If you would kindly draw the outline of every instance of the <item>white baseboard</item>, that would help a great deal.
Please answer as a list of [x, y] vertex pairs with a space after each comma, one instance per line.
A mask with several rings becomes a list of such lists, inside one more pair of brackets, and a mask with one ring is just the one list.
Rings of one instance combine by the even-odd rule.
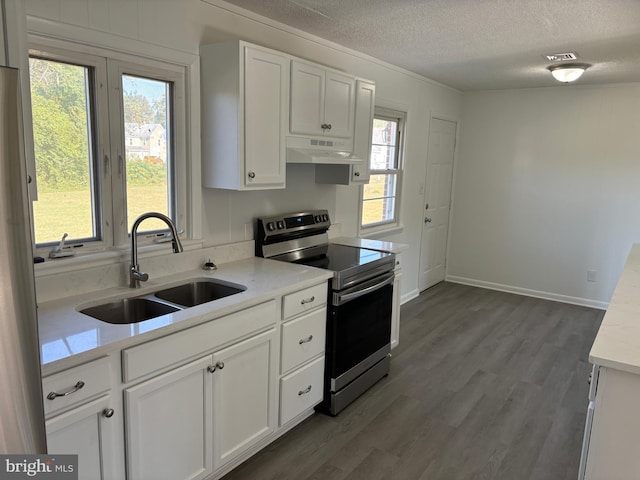
[[401, 296], [401, 305], [402, 305], [418, 297], [420, 293], [418, 289], [415, 289]]
[[445, 280], [449, 282], [462, 284], [511, 293], [566, 303], [604, 310], [608, 309], [608, 302], [603, 302], [579, 297], [575, 297], [535, 290], [490, 282], [463, 277], [447, 275]]

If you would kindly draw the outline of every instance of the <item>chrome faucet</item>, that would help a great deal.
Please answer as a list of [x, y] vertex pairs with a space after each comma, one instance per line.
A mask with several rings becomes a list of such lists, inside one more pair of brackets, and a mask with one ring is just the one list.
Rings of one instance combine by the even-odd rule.
[[163, 214], [155, 212], [147, 212], [138, 217], [133, 224], [131, 231], [131, 262], [129, 271], [130, 281], [129, 288], [139, 288], [141, 281], [145, 282], [149, 278], [148, 274], [140, 271], [137, 258], [137, 231], [140, 224], [147, 218], [157, 218], [165, 222], [171, 231], [172, 239], [173, 252], [178, 253], [182, 252], [183, 248], [181, 243], [175, 226], [170, 218]]

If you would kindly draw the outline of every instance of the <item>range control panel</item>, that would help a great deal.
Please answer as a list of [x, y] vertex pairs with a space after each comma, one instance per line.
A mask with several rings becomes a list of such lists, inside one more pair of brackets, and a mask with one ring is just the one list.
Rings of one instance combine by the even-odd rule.
[[258, 250], [263, 244], [286, 240], [290, 238], [294, 238], [326, 232], [329, 228], [331, 224], [330, 218], [327, 210], [315, 210], [311, 211], [284, 214], [270, 217], [261, 217], [257, 219], [256, 238], [256, 249]]
[[306, 212], [285, 214], [273, 217], [268, 217], [258, 218], [258, 224], [263, 226], [266, 233], [284, 233], [301, 230], [307, 227], [318, 228], [327, 228], [331, 225], [328, 210], [315, 210]]

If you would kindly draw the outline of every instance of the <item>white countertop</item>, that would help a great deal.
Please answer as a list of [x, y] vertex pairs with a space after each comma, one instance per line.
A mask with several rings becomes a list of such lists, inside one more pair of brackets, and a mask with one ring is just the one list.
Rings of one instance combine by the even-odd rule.
[[640, 374], [640, 244], [634, 244], [628, 257], [622, 273], [589, 355], [589, 359], [591, 363], [633, 373]]
[[[222, 264], [214, 271], [195, 270], [160, 278], [151, 279], [138, 289], [118, 287], [41, 303], [38, 307], [38, 318], [42, 371], [44, 376], [99, 357], [119, 349], [166, 335], [263, 302], [286, 293], [314, 285], [331, 277], [333, 272], [316, 268], [253, 257], [248, 259]], [[123, 298], [148, 294], [161, 288], [173, 286], [197, 278], [214, 278], [246, 286], [246, 291], [210, 302], [134, 324], [115, 325], [103, 322], [78, 312], [79, 309]]]
[[349, 237], [339, 237], [330, 239], [330, 242], [337, 244], [365, 248], [378, 251], [394, 253], [400, 253], [409, 248], [409, 245], [401, 243], [369, 239]]

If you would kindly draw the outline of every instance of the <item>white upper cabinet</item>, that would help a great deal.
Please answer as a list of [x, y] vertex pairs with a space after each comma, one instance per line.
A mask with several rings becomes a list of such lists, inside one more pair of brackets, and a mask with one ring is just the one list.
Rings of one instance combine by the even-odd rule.
[[326, 70], [319, 66], [293, 60], [291, 66], [290, 133], [294, 135], [312, 135], [342, 138], [352, 138], [354, 129], [355, 99], [355, 81], [353, 77]]
[[355, 127], [353, 139], [353, 153], [355, 157], [360, 158], [361, 162], [350, 165], [320, 164], [316, 165], [316, 183], [325, 184], [337, 184], [346, 185], [364, 183], [368, 183], [370, 178], [370, 161], [375, 100], [375, 83], [360, 79], [356, 81], [355, 110]]
[[203, 185], [208, 187], [238, 190], [285, 188], [285, 140], [288, 118], [289, 57], [279, 52], [239, 41], [229, 43], [201, 46], [202, 159]]
[[375, 104], [375, 84], [364, 80], [358, 80], [356, 90], [356, 108], [355, 121], [354, 144], [354, 155], [362, 159], [364, 162], [352, 166], [351, 177], [351, 182], [362, 183], [368, 183], [370, 175], [370, 161], [372, 138], [373, 121]]

